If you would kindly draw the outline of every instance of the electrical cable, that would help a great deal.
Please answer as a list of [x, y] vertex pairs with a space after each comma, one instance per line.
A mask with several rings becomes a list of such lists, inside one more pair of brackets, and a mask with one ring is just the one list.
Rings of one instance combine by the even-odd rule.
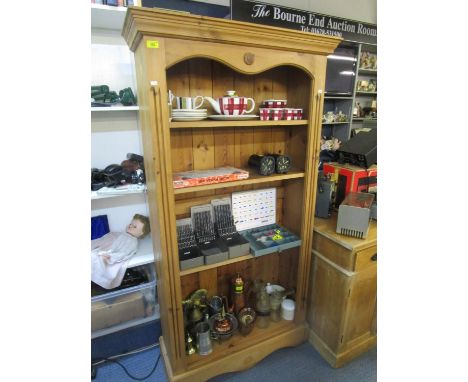
[[112, 359], [105, 359], [107, 360], [115, 363], [118, 364], [131, 379], [139, 381], [143, 381], [150, 377], [153, 374], [157, 367], [160, 359], [161, 354], [159, 354], [156, 362], [155, 365], [151, 371], [147, 376], [143, 377], [135, 377], [130, 374], [127, 370], [124, 365], [122, 365], [119, 361]]
[[104, 358], [97, 362], [91, 364], [92, 368], [99, 364], [103, 363], [107, 361], [109, 362], [113, 362], [119, 365], [130, 378], [134, 380], [141, 381], [145, 380], [151, 376], [157, 368], [160, 358], [161, 354], [159, 353], [157, 360], [154, 367], [148, 375], [144, 377], [136, 377], [131, 375], [128, 371], [125, 366], [114, 358], [119, 358], [124, 356], [136, 354], [159, 346], [159, 342], [140, 349], [106, 358]]
[[125, 353], [104, 358], [98, 361], [91, 364], [93, 367], [103, 363], [109, 360], [111, 360], [125, 356], [139, 353], [156, 347], [159, 347], [159, 343], [154, 343], [156, 344], [149, 345], [145, 347], [138, 349]]

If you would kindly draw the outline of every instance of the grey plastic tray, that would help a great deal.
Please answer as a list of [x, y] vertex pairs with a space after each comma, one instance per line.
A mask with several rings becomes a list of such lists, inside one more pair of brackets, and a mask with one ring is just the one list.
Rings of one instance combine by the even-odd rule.
[[239, 232], [249, 241], [250, 247], [250, 253], [255, 256], [260, 256], [281, 251], [300, 246], [301, 242], [300, 238], [286, 229], [277, 224], [273, 224], [246, 230]]

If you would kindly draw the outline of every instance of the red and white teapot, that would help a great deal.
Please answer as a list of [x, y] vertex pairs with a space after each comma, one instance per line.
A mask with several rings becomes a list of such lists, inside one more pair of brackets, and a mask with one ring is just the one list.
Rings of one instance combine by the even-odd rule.
[[[234, 90], [229, 90], [224, 97], [219, 97], [217, 101], [210, 97], [204, 97], [212, 106], [216, 113], [223, 115], [229, 115], [233, 116], [242, 115], [245, 113], [250, 113], [254, 110], [255, 106], [255, 102], [252, 98], [242, 97], [236, 96]], [[247, 109], [249, 100], [251, 103], [250, 109]]]

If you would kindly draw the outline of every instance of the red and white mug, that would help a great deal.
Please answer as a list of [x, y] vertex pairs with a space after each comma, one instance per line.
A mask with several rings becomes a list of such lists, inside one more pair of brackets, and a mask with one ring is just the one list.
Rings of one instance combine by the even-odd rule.
[[270, 120], [271, 109], [269, 108], [259, 108], [259, 112], [260, 120]]
[[297, 117], [297, 109], [289, 108], [284, 108], [283, 111], [283, 119], [286, 120], [293, 120], [296, 115]]
[[279, 100], [272, 99], [268, 100], [265, 100], [263, 101], [264, 107], [269, 108], [282, 108], [286, 107], [287, 101], [288, 100]]
[[294, 109], [294, 118], [292, 119], [297, 120], [302, 120], [303, 109], [299, 108], [298, 109]]
[[282, 120], [283, 118], [283, 109], [281, 108], [270, 108], [270, 120], [275, 120], [273, 121]]

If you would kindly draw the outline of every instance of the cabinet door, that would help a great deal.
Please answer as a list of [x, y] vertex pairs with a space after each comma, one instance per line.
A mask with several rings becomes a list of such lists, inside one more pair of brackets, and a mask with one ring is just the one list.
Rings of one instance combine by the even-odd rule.
[[373, 335], [377, 335], [377, 304], [375, 304], [374, 311], [373, 315], [371, 328], [371, 332]]
[[353, 347], [375, 335], [376, 316], [377, 280], [376, 264], [356, 273], [352, 281], [348, 304], [344, 334], [342, 343], [344, 348], [341, 349]]
[[349, 297], [349, 293], [352, 277], [345, 273], [337, 267], [315, 255], [313, 256], [312, 279], [310, 294], [311, 298], [308, 319], [311, 325], [312, 330], [333, 352], [337, 353], [342, 343], [344, 318]]

